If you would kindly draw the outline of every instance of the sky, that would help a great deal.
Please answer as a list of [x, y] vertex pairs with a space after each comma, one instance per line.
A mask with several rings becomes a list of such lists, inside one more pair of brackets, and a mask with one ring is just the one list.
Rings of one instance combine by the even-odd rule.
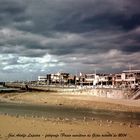
[[100, 72], [101, 73], [116, 73], [127, 69], [131, 66], [132, 69], [140, 69], [140, 0], [0, 0], [0, 81], [15, 80], [36, 80], [38, 75], [44, 75], [48, 73], [67, 72], [74, 74], [78, 74], [79, 72], [86, 73]]

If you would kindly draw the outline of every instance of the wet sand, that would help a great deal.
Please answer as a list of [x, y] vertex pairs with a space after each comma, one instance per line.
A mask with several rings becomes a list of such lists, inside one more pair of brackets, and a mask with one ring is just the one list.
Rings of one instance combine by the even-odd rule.
[[118, 111], [135, 112], [140, 112], [140, 99], [138, 100], [134, 100], [116, 99], [112, 99], [100, 97], [79, 95], [67, 95], [62, 93], [42, 92], [28, 92], [24, 93], [18, 94], [13, 93], [15, 94], [8, 93], [10, 94], [4, 94], [0, 95], [0, 100], [2, 101], [13, 102], [26, 103], [35, 104], [39, 104], [56, 105], [54, 106], [60, 105], [74, 107], [80, 107], [98, 109], [114, 110]]

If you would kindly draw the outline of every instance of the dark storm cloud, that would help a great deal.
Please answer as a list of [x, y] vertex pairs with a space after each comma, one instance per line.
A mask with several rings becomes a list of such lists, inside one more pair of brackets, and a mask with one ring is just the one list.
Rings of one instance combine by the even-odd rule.
[[[34, 24], [30, 29], [27, 27], [28, 30], [46, 35], [50, 35], [54, 32], [66, 32], [79, 33], [88, 32], [95, 29], [110, 29], [110, 27], [121, 27], [126, 30], [129, 30], [138, 26], [139, 24], [139, 13], [137, 5], [134, 3], [138, 1], [134, 1], [133, 5], [130, 0], [126, 1], [121, 0], [117, 2], [114, 0], [105, 0], [107, 1], [101, 0], [80, 0], [75, 1], [71, 0], [65, 1], [67, 0], [52, 0], [54, 1], [46, 0], [42, 0], [39, 2], [35, 0], [34, 1], [30, 0], [29, 2], [28, 0], [28, 6], [29, 5], [27, 9], [28, 15], [32, 15], [31, 18]], [[20, 29], [25, 29], [26, 31], [26, 28], [22, 26], [20, 27], [21, 26], [17, 27]]]
[[26, 42], [26, 46], [20, 45], [15, 45], [11, 43], [13, 45], [9, 46], [11, 45], [1, 47], [1, 53], [6, 54], [17, 54], [21, 56], [34, 57], [41, 57], [45, 55], [47, 51], [45, 51], [39, 48], [39, 45], [35, 44], [31, 44], [31, 41], [30, 44], [27, 44]]
[[82, 22], [84, 25], [88, 25], [90, 31], [90, 29], [96, 29], [98, 28], [101, 29], [105, 29], [109, 28], [113, 26], [115, 27], [115, 26], [119, 28], [123, 28], [121, 29], [126, 30], [128, 31], [137, 28], [135, 27], [139, 27], [140, 23], [140, 14], [136, 14], [131, 16], [132, 17], [126, 17], [126, 15], [118, 13], [118, 14], [107, 13], [103, 13], [103, 14], [91, 17], [89, 17], [83, 20]]
[[1, 0], [0, 3], [0, 21], [1, 19], [0, 25], [5, 26], [5, 25], [9, 25], [13, 22], [22, 22], [27, 20], [28, 18], [28, 16], [25, 11], [25, 5], [22, 1], [10, 0]]
[[[106, 34], [103, 32], [110, 31], [115, 31], [111, 35], [115, 35], [119, 31], [126, 36], [127, 32], [139, 27], [139, 9], [137, 5], [139, 1], [135, 1], [133, 4], [131, 1], [124, 1], [120, 0], [119, 2], [109, 0], [105, 1], [99, 0], [100, 1], [92, 0], [94, 1], [89, 0], [85, 2], [81, 0], [79, 1], [73, 1], [71, 0], [67, 1], [61, 0], [57, 1], [53, 1], [47, 0], [49, 1], [41, 1], [37, 6], [37, 0], [32, 4], [30, 8], [29, 13], [36, 10], [37, 15], [35, 14], [32, 15], [32, 20], [34, 24], [32, 27], [32, 32], [42, 34], [48, 36], [55, 37], [56, 32], [67, 33], [73, 33], [77, 34], [82, 35], [95, 30], [100, 33], [101, 37]], [[120, 37], [114, 38], [112, 41], [110, 38], [102, 40], [99, 39], [100, 37], [96, 40], [96, 36], [93, 32], [93, 34], [89, 34], [93, 37], [93, 42], [89, 41], [84, 42], [80, 40], [78, 43], [74, 44], [75, 42], [72, 44], [65, 42], [61, 44], [57, 42], [48, 43], [46, 48], [50, 48], [49, 52], [52, 54], [61, 55], [77, 52], [86, 53], [94, 53], [107, 51], [112, 48], [119, 49], [123, 51], [127, 50], [127, 45], [129, 44], [124, 44], [121, 38], [123, 35], [119, 38]], [[133, 38], [129, 35], [125, 40]], [[41, 5], [42, 9], [38, 11]], [[88, 36], [84, 38], [88, 40]], [[135, 52], [135, 49], [132, 51]], [[119, 42], [118, 44], [115, 42]], [[130, 48], [130, 44], [128, 48]], [[29, 4], [30, 7], [30, 1]], [[60, 39], [61, 41], [61, 36]]]
[[129, 45], [124, 47], [123, 46], [122, 51], [128, 53], [140, 52], [140, 46], [139, 45], [137, 46], [133, 45], [129, 46]]
[[[65, 65], [70, 67], [64, 68], [68, 70], [71, 67], [77, 67], [85, 70], [92, 66], [101, 67], [105, 69], [122, 69], [126, 67], [126, 63], [132, 62], [135, 67], [139, 68], [138, 58], [140, 53], [140, 7], [139, 9], [140, 1], [138, 0], [64, 0], [0, 0], [0, 57], [2, 65], [1, 68], [7, 71], [14, 69], [22, 70], [24, 69], [28, 70], [37, 69], [37, 71], [41, 70], [45, 70], [46, 67], [54, 66], [55, 68], [60, 67]], [[22, 60], [23, 66], [17, 66], [20, 65], [18, 60]], [[1, 59], [6, 56], [6, 60]]]
[[18, 3], [11, 0], [12, 1], [8, 1], [7, 0], [3, 1], [0, 1], [0, 7], [1, 5], [0, 12], [1, 16], [3, 14], [7, 15], [5, 14], [13, 15], [11, 14], [15, 15], [14, 14], [22, 13], [24, 11], [24, 7], [22, 6]]
[[[95, 20], [96, 20], [97, 16], [102, 16], [105, 12], [106, 14], [109, 12], [112, 5], [111, 5], [109, 0], [105, 2], [100, 0], [99, 1], [95, 0], [79, 0], [75, 1], [71, 0], [65, 1], [67, 0], [52, 0], [54, 1], [48, 0], [42, 0], [38, 2], [37, 0], [31, 0], [29, 1], [25, 1], [28, 3], [27, 10], [28, 15], [31, 15], [31, 20], [32, 20], [34, 24], [35, 25], [30, 28], [32, 29], [27, 28], [27, 29], [33, 31], [31, 32], [35, 32], [45, 34], [52, 33], [52, 31], [69, 32], [86, 32], [92, 29], [100, 22], [94, 21], [96, 23], [95, 24], [91, 26], [92, 22], [91, 24], [85, 24], [83, 21], [87, 19], [95, 16]], [[18, 26], [18, 28], [22, 29], [26, 29], [25, 27], [21, 26], [22, 27]], [[113, 13], [116, 12], [116, 7], [115, 10], [113, 8], [112, 11]], [[99, 10], [102, 9], [102, 12]]]

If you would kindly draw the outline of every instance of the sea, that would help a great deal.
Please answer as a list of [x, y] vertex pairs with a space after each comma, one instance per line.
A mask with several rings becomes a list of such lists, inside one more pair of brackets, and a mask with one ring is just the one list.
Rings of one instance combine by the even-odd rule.
[[0, 93], [7, 93], [12, 92], [19, 91], [19, 89], [11, 88], [4, 87], [3, 85], [0, 85]]

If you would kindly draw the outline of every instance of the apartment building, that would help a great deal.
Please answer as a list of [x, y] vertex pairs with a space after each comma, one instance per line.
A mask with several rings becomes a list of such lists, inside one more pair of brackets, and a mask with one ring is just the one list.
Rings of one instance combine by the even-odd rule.
[[47, 78], [48, 84], [59, 84], [57, 83], [61, 84], [65, 84], [68, 83], [69, 73], [61, 73], [59, 72], [55, 74], [47, 74]]
[[119, 86], [132, 87], [137, 85], [140, 84], [140, 70], [126, 70], [121, 73], [117, 74], [114, 75], [113, 80], [113, 85]]
[[95, 74], [82, 74], [80, 77], [80, 84], [85, 85], [94, 85], [92, 86], [101, 85], [112, 85], [112, 75], [108, 74], [97, 74], [93, 73]]
[[38, 81], [41, 82], [47, 83], [48, 85], [51, 84], [69, 85], [78, 85], [85, 86], [83, 85], [90, 86], [107, 86], [124, 87], [128, 87], [132, 88], [138, 85], [140, 85], [140, 70], [124, 70], [126, 71], [122, 71], [122, 73], [110, 74], [103, 74], [89, 73], [85, 73], [87, 74], [80, 73], [80, 76], [76, 76], [68, 73], [64, 73], [60, 72], [53, 74], [48, 74], [45, 76], [38, 76]]
[[38, 81], [41, 82], [46, 82], [47, 80], [47, 76], [38, 76]]

